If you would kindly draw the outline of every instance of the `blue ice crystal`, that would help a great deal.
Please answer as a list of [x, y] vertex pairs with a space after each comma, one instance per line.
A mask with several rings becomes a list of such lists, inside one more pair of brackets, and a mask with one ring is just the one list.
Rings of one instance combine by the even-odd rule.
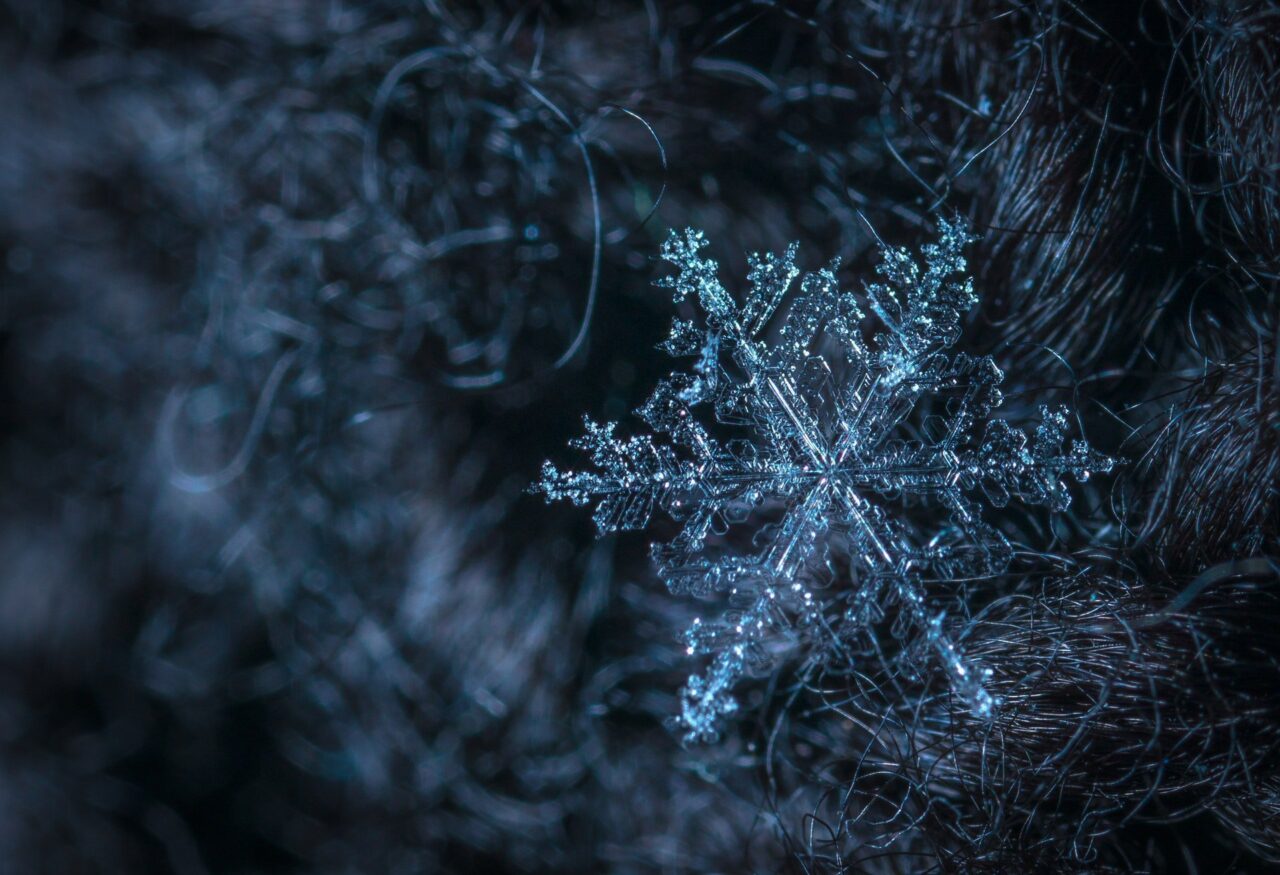
[[[718, 621], [695, 620], [684, 636], [690, 656], [709, 657], [707, 670], [688, 678], [677, 720], [688, 741], [713, 740], [725, 716], [739, 710], [733, 687], [790, 642], [852, 640], [880, 621], [892, 605], [903, 652], [935, 659], [975, 716], [988, 716], [998, 704], [984, 686], [984, 674], [966, 658], [926, 599], [927, 590], [1004, 570], [1012, 550], [1003, 534], [979, 518], [982, 503], [1002, 507], [1013, 498], [1063, 511], [1071, 501], [1062, 477], [1110, 471], [1113, 461], [1077, 438], [1066, 448], [1067, 410], [1041, 408], [1042, 420], [1031, 436], [990, 413], [1000, 406], [1002, 373], [991, 358], [947, 353], [959, 337], [962, 315], [977, 303], [962, 251], [972, 238], [961, 220], [940, 220], [940, 241], [921, 247], [922, 266], [907, 249], [882, 248], [877, 281], [858, 295], [840, 289], [835, 264], [800, 277], [794, 244], [782, 255], [751, 256], [746, 299], [740, 305], [719, 281], [717, 263], [700, 255], [707, 242], [699, 231], [670, 232], [661, 254], [678, 272], [658, 282], [698, 318], [676, 320], [663, 349], [673, 356], [693, 356], [693, 367], [662, 380], [638, 412], [653, 434], [616, 437], [617, 424], [586, 421], [586, 434], [571, 443], [589, 454], [594, 470], [564, 471], [546, 462], [536, 492], [580, 505], [594, 504], [599, 533], [646, 528], [656, 507], [681, 525], [673, 541], [651, 547], [657, 571], [672, 593], [721, 597], [728, 605]], [[946, 525], [923, 532], [900, 511], [909, 498], [942, 509]]]

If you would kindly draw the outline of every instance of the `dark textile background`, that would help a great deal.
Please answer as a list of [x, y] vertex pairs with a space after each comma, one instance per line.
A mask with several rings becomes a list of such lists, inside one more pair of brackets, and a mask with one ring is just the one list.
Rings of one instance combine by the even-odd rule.
[[[520, 2], [420, 0], [0, 0], [0, 872], [291, 872], [1262, 872], [1280, 857], [1280, 744], [1277, 472], [1280, 468], [1276, 295], [1280, 255], [1280, 9], [1271, 3], [1181, 2]], [[808, 268], [840, 255], [849, 286], [868, 276], [876, 232], [895, 245], [927, 243], [936, 214], [962, 213], [980, 235], [969, 260], [981, 296], [961, 346], [1001, 362], [1010, 419], [1032, 417], [1041, 403], [1071, 403], [1093, 443], [1125, 463], [1077, 492], [1071, 514], [1003, 512], [996, 521], [1030, 550], [1006, 601], [967, 633], [1016, 702], [981, 745], [946, 703], [871, 697], [839, 710], [848, 677], [805, 685], [786, 664], [744, 692], [744, 715], [720, 745], [686, 749], [663, 725], [688, 667], [677, 635], [700, 606], [664, 593], [647, 566], [645, 535], [596, 540], [587, 514], [527, 495], [543, 458], [565, 460], [582, 415], [624, 419], [669, 364], [656, 350], [672, 314], [654, 255], [668, 227], [703, 228], [729, 278], [745, 276], [745, 253], [799, 243]]]

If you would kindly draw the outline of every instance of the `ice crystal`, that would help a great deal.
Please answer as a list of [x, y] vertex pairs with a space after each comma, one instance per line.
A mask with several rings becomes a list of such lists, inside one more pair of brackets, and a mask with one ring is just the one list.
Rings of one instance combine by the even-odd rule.
[[[692, 369], [664, 378], [638, 412], [654, 433], [626, 438], [615, 436], [616, 423], [586, 422], [586, 434], [571, 443], [589, 454], [595, 470], [564, 471], [546, 462], [536, 489], [548, 498], [595, 505], [594, 521], [601, 533], [645, 528], [658, 507], [681, 525], [673, 541], [651, 547], [658, 573], [673, 594], [727, 594], [728, 607], [720, 621], [696, 620], [684, 635], [689, 654], [710, 657], [709, 668], [691, 676], [682, 693], [678, 723], [690, 741], [716, 738], [723, 717], [739, 709], [732, 688], [789, 640], [844, 642], [864, 634], [895, 605], [894, 630], [914, 657], [935, 659], [974, 715], [985, 716], [999, 705], [984, 687], [985, 672], [969, 663], [926, 597], [928, 589], [1004, 570], [1012, 552], [1006, 537], [979, 517], [982, 502], [1004, 507], [1012, 498], [1065, 510], [1070, 500], [1062, 478], [1109, 470], [1113, 462], [1078, 439], [1066, 448], [1067, 411], [1041, 407], [1042, 421], [1031, 436], [1001, 419], [987, 419], [1001, 403], [1001, 372], [991, 357], [947, 353], [959, 336], [962, 315], [977, 302], [962, 250], [972, 239], [961, 221], [940, 220], [940, 241], [921, 247], [922, 264], [905, 249], [882, 248], [877, 280], [859, 296], [839, 288], [836, 263], [805, 275], [784, 307], [799, 275], [794, 244], [782, 255], [751, 256], [746, 301], [739, 304], [718, 279], [718, 264], [699, 253], [707, 245], [701, 231], [670, 232], [661, 254], [678, 272], [658, 282], [700, 318], [676, 320], [663, 350], [695, 359]], [[924, 532], [899, 511], [909, 498], [944, 510], [946, 525]]]

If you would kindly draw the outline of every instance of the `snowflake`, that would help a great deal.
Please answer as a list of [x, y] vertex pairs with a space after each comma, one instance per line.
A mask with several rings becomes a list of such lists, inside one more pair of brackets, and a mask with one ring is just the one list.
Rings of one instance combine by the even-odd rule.
[[[865, 633], [896, 604], [894, 630], [915, 658], [935, 659], [974, 715], [987, 716], [999, 705], [983, 685], [989, 673], [969, 663], [926, 598], [926, 586], [1001, 573], [1013, 552], [1005, 536], [979, 518], [978, 495], [997, 507], [1015, 498], [1063, 511], [1071, 501], [1061, 478], [1110, 471], [1113, 461], [1077, 439], [1066, 449], [1067, 410], [1041, 408], [1042, 420], [1032, 436], [989, 414], [1001, 404], [1001, 372], [991, 358], [947, 353], [960, 335], [961, 316], [978, 302], [965, 270], [964, 247], [973, 239], [959, 220], [940, 222], [940, 242], [922, 247], [923, 268], [906, 249], [881, 249], [880, 278], [859, 296], [839, 289], [836, 263], [803, 276], [789, 306], [782, 306], [799, 275], [794, 244], [782, 255], [751, 256], [746, 300], [740, 306], [719, 281], [717, 263], [699, 255], [707, 243], [699, 231], [672, 232], [661, 253], [679, 272], [657, 283], [671, 290], [677, 304], [693, 298], [701, 318], [676, 320], [663, 348], [672, 355], [696, 357], [691, 370], [664, 378], [638, 413], [655, 434], [624, 438], [615, 436], [616, 423], [586, 422], [586, 434], [571, 444], [589, 453], [595, 470], [574, 473], [545, 462], [536, 492], [580, 505], [596, 503], [594, 519], [600, 533], [646, 528], [656, 507], [682, 525], [672, 541], [651, 548], [658, 573], [673, 594], [727, 594], [728, 608], [719, 621], [695, 620], [684, 636], [690, 655], [709, 655], [711, 665], [684, 685], [678, 723], [689, 741], [715, 739], [723, 718], [739, 709], [732, 688], [782, 647], [801, 638], [839, 643]], [[926, 534], [895, 509], [908, 498], [944, 509], [947, 524]]]

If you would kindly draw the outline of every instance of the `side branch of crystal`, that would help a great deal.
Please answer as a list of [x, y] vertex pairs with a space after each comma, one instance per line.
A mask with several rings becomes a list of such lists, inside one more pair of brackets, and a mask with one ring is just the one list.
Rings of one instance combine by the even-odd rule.
[[[926, 599], [931, 587], [1004, 570], [1012, 550], [1003, 535], [981, 519], [981, 505], [1004, 506], [1013, 500], [1065, 510], [1071, 499], [1062, 479], [1109, 471], [1114, 462], [1077, 438], [1067, 449], [1068, 411], [1041, 408], [1042, 421], [1031, 436], [991, 413], [1000, 406], [1002, 373], [991, 358], [947, 353], [959, 337], [963, 316], [977, 301], [962, 252], [971, 239], [961, 221], [940, 221], [939, 242], [921, 247], [919, 260], [905, 249], [882, 249], [877, 278], [858, 295], [839, 288], [836, 264], [800, 276], [794, 244], [781, 255], [752, 255], [742, 304], [720, 282], [717, 263], [700, 255], [707, 243], [699, 231], [671, 232], [661, 254], [677, 271], [657, 283], [695, 316], [676, 320], [662, 349], [676, 357], [694, 357], [690, 370], [664, 378], [638, 412], [652, 433], [628, 438], [615, 437], [616, 424], [586, 421], [586, 433], [572, 444], [590, 455], [591, 471], [563, 471], [547, 462], [535, 489], [549, 498], [593, 505], [600, 533], [646, 528], [657, 508], [681, 526], [672, 541], [652, 546], [654, 566], [672, 593], [707, 597], [722, 593], [728, 607], [718, 621], [697, 620], [684, 635], [689, 654], [711, 659], [707, 671], [689, 677], [676, 721], [690, 741], [715, 739], [725, 716], [739, 710], [732, 691], [743, 677], [769, 664], [769, 654], [802, 644], [823, 653], [867, 634], [892, 606], [903, 653], [934, 659], [973, 714], [982, 718], [999, 705], [983, 686], [986, 673], [968, 661]], [[945, 514], [946, 539], [918, 530], [893, 510], [909, 499], [928, 502]], [[819, 587], [838, 554], [848, 571]]]

